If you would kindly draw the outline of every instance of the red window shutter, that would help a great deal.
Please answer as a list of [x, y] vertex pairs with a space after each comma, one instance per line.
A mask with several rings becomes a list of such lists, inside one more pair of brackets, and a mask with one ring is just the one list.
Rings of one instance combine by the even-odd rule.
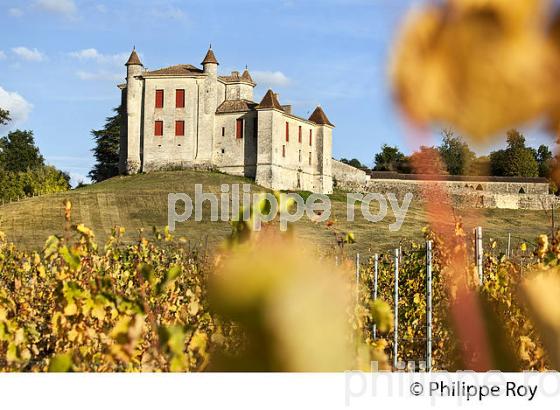
[[185, 106], [185, 90], [183, 89], [179, 89], [177, 90], [176, 91], [176, 108], [184, 108]]
[[299, 126], [298, 142], [301, 143], [302, 143], [302, 126]]
[[178, 136], [184, 136], [185, 134], [185, 122], [183, 121], [176, 121], [175, 131], [175, 135]]
[[312, 146], [312, 138], [313, 132], [314, 131], [310, 130], [309, 135], [309, 146]]
[[244, 124], [244, 120], [242, 119], [237, 119], [236, 126], [236, 138], [238, 139], [242, 139], [243, 137]]
[[286, 142], [289, 142], [289, 122], [286, 122]]
[[164, 90], [156, 90], [156, 95], [155, 108], [163, 108], [164, 104]]
[[157, 136], [163, 136], [163, 121], [155, 121], [155, 126], [154, 135]]

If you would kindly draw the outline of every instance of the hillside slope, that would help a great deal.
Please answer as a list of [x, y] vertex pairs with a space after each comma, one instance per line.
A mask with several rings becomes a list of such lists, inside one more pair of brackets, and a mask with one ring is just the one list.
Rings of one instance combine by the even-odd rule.
[[[7, 234], [8, 238], [20, 246], [28, 248], [41, 248], [49, 235], [62, 233], [64, 224], [62, 203], [65, 198], [73, 202], [73, 223], [83, 223], [94, 230], [99, 240], [103, 241], [115, 225], [126, 227], [126, 241], [138, 238], [138, 230], [143, 228], [148, 235], [153, 226], [161, 229], [167, 225], [167, 195], [173, 192], [190, 194], [194, 197], [195, 184], [202, 184], [205, 192], [220, 193], [220, 184], [252, 184], [252, 192], [264, 191], [249, 180], [216, 173], [189, 171], [167, 171], [126, 177], [116, 177], [107, 181], [65, 193], [33, 198], [0, 206], [0, 230]], [[391, 212], [385, 221], [374, 224], [365, 220], [358, 211], [355, 223], [346, 223], [346, 196], [339, 193], [332, 196], [333, 216], [339, 229], [354, 231], [358, 243], [350, 247], [349, 251], [367, 253], [383, 251], [397, 245], [400, 239], [422, 239], [421, 229], [426, 223], [426, 214], [420, 202], [415, 199], [399, 232], [390, 232], [387, 226], [395, 220]], [[514, 236], [513, 246], [524, 240], [532, 241], [539, 233], [550, 232], [550, 218], [545, 212], [498, 210], [456, 210], [468, 229], [480, 223], [485, 229], [485, 238], [493, 237], [498, 239], [501, 246], [505, 246], [508, 232]], [[211, 222], [208, 216], [209, 206], [206, 202], [203, 222], [190, 221], [178, 224], [177, 234], [197, 243], [208, 243], [210, 247], [222, 242], [231, 231], [227, 222]], [[325, 251], [334, 245], [333, 234], [322, 225], [315, 224], [304, 217], [296, 226], [296, 238]]]

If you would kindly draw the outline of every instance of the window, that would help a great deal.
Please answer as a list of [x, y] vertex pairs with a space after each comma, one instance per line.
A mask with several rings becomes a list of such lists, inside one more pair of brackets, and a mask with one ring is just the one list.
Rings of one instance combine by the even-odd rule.
[[286, 147], [287, 146], [283, 145], [282, 150], [282, 156], [285, 157], [286, 155]]
[[300, 164], [302, 160], [302, 153], [300, 149], [299, 151], [299, 160]]
[[313, 132], [310, 128], [309, 137], [309, 146], [312, 146], [312, 142]]
[[286, 142], [289, 142], [289, 122], [286, 122]]
[[312, 165], [312, 155], [310, 151], [309, 156], [309, 165]]
[[225, 127], [222, 127], [222, 137], [226, 136], [225, 135]]
[[176, 108], [184, 108], [185, 106], [185, 90], [183, 89], [179, 89], [177, 90], [176, 91]]
[[244, 120], [242, 119], [237, 119], [236, 126], [236, 137], [237, 139], [241, 139], [243, 138], [244, 130]]
[[163, 108], [164, 104], [164, 90], [156, 90], [156, 95], [155, 108]]
[[302, 126], [299, 126], [298, 142], [301, 144], [302, 142]]
[[185, 121], [176, 121], [175, 128], [175, 135], [178, 136], [184, 136], [185, 134]]
[[155, 121], [155, 126], [154, 135], [157, 136], [163, 136], [163, 121]]

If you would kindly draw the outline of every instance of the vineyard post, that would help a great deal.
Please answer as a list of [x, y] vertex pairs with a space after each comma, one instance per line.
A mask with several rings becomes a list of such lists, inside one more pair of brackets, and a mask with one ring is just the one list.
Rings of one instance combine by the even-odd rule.
[[[378, 254], [374, 254], [374, 277], [373, 296], [373, 300], [376, 301], [377, 300], [378, 286]], [[376, 325], [374, 322], [373, 327], [372, 333], [373, 335], [373, 339], [376, 340], [376, 334], [377, 332]]]
[[427, 330], [426, 363], [426, 368], [427, 372], [431, 372], [432, 362], [432, 241], [426, 241], [426, 263], [427, 299], [426, 313], [427, 315]]
[[508, 236], [508, 241], [507, 254], [507, 258], [509, 259], [511, 255], [511, 233], [509, 233]]
[[359, 296], [360, 278], [360, 255], [358, 252], [356, 255], [356, 303], [359, 304]]
[[483, 281], [483, 252], [482, 231], [482, 227], [477, 227], [475, 230], [475, 251], [477, 272], [479, 277], [479, 282], [482, 287]]
[[399, 294], [398, 290], [399, 276], [399, 259], [400, 253], [398, 247], [394, 252], [394, 272], [395, 276], [394, 285], [394, 335], [393, 358], [393, 367], [396, 371], [398, 362], [398, 308]]

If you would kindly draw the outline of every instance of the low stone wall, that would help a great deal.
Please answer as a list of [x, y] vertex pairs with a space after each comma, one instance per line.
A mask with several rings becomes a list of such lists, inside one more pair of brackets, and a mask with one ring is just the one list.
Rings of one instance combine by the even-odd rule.
[[435, 180], [427, 180], [425, 176], [405, 176], [397, 174], [399, 178], [392, 179], [386, 178], [372, 178], [363, 171], [337, 161], [333, 161], [333, 173], [336, 183], [336, 188], [345, 191], [367, 193], [393, 193], [400, 199], [411, 192], [416, 200], [444, 200], [459, 208], [519, 209], [532, 210], [551, 209], [554, 203], [557, 207], [560, 201], [556, 196], [549, 194], [549, 184], [539, 179], [504, 178], [502, 183], [497, 177], [488, 178], [474, 177], [470, 181], [468, 177], [460, 177], [455, 180], [445, 180], [452, 177], [434, 177]]
[[333, 159], [332, 162], [332, 174], [335, 185], [345, 189], [341, 187], [360, 186], [367, 183], [370, 178], [366, 172], [341, 162]]

